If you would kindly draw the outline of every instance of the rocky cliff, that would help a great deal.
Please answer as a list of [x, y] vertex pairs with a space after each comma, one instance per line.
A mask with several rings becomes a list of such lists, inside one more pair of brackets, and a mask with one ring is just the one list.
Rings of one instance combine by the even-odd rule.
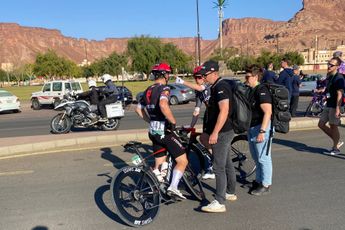
[[[283, 51], [300, 50], [318, 45], [319, 49], [331, 48], [337, 45], [345, 43], [345, 7], [344, 0], [304, 0], [302, 9], [297, 12], [292, 19], [287, 22], [256, 18], [230, 19], [223, 20], [223, 25], [224, 47], [236, 47], [243, 53], [254, 54], [258, 54], [262, 49]], [[122, 54], [126, 49], [128, 38], [111, 38], [100, 41], [73, 38], [64, 36], [57, 30], [29, 27], [25, 27], [12, 23], [0, 23], [0, 63], [7, 62], [11, 62], [17, 65], [33, 61], [38, 52], [44, 52], [48, 49], [53, 49], [59, 54], [71, 59], [77, 63], [81, 63], [86, 56], [91, 61], [110, 54], [115, 51]], [[171, 42], [190, 55], [195, 55], [196, 38], [162, 38], [162, 42]], [[202, 56], [205, 60], [218, 46], [218, 40], [201, 40]], [[317, 43], [316, 36], [318, 37]]]

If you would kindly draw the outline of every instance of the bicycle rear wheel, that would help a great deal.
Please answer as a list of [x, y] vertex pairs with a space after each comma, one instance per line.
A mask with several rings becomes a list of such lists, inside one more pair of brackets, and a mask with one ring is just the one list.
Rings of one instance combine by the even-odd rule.
[[205, 197], [205, 196], [201, 182], [198, 177], [197, 175], [192, 169], [190, 165], [191, 164], [188, 164], [185, 170], [183, 177], [183, 181], [187, 191], [188, 192], [196, 199], [200, 201], [204, 199]]
[[232, 153], [231, 154], [233, 163], [235, 168], [239, 174], [240, 179], [244, 179], [249, 177], [250, 176], [254, 173], [256, 169], [256, 165], [254, 161], [250, 152], [247, 137], [246, 135], [237, 135], [239, 136], [235, 136], [231, 143], [231, 149]]
[[112, 197], [116, 213], [126, 224], [135, 227], [146, 225], [152, 222], [159, 212], [160, 198], [160, 194], [158, 186], [150, 175], [141, 168], [128, 166], [123, 168], [118, 171], [112, 180], [111, 185], [111, 189]]

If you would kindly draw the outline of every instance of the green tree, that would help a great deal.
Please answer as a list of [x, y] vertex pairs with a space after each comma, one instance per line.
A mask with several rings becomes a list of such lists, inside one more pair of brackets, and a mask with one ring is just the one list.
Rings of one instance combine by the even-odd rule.
[[304, 59], [302, 55], [295, 51], [291, 52], [288, 52], [283, 55], [284, 58], [286, 58], [291, 61], [291, 65], [295, 65], [293, 64], [299, 65], [303, 65], [304, 63]]
[[155, 64], [160, 61], [161, 52], [161, 43], [159, 39], [142, 36], [141, 37], [137, 37], [129, 40], [128, 43], [127, 48], [127, 52], [131, 60], [131, 68], [133, 71], [142, 72], [146, 73], [146, 74], [150, 73], [151, 67]]
[[7, 81], [7, 73], [1, 69], [0, 70], [0, 81], [4, 81], [3, 82]]
[[230, 59], [226, 62], [227, 66], [227, 68], [231, 69], [234, 72], [244, 71], [246, 68], [248, 66], [256, 63], [256, 62], [255, 58], [248, 56], [240, 56], [238, 57], [237, 57]]
[[239, 51], [237, 48], [233, 47], [227, 47], [222, 50], [222, 55], [221, 57], [221, 52], [220, 48], [215, 49], [212, 54], [210, 59], [217, 61], [224, 60], [222, 61], [226, 61], [238, 55]]
[[190, 72], [191, 70], [189, 64], [191, 60], [192, 62], [192, 58], [184, 53], [173, 44], [171, 43], [166, 43], [168, 44], [163, 44], [161, 50], [161, 60], [159, 61], [165, 61], [169, 63], [175, 71], [177, 69], [177, 73], [182, 72]]

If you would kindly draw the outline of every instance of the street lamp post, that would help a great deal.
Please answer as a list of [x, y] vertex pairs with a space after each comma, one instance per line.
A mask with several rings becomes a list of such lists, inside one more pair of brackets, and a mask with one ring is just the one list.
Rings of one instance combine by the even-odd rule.
[[198, 66], [201, 65], [201, 58], [200, 43], [200, 37], [199, 22], [199, 13], [198, 0], [196, 0], [196, 4], [197, 16], [197, 34], [198, 38], [197, 39], [198, 43], [197, 41], [198, 49]]

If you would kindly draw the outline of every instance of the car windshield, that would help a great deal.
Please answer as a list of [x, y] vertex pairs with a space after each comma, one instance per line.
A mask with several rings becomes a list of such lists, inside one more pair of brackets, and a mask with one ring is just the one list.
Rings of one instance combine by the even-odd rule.
[[81, 90], [81, 84], [80, 86], [79, 82], [73, 82], [71, 83], [72, 87], [72, 88], [74, 91]]
[[4, 91], [0, 91], [0, 97], [12, 96], [14, 95], [9, 92], [5, 91]]

